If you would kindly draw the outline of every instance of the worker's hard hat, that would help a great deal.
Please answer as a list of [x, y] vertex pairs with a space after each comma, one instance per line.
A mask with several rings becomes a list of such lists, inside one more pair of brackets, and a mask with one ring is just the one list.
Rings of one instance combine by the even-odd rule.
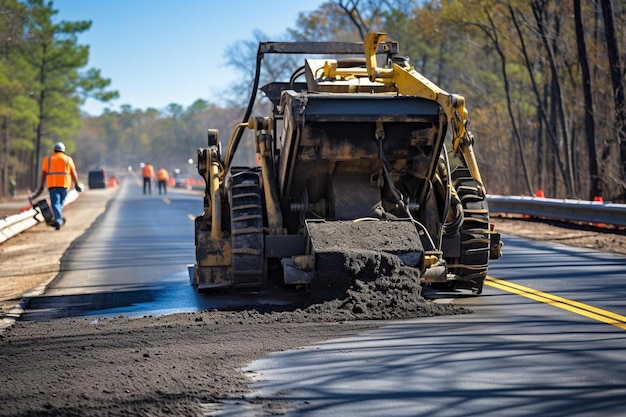
[[57, 152], [65, 152], [65, 147], [64, 143], [60, 142], [57, 142], [54, 147], [54, 151]]

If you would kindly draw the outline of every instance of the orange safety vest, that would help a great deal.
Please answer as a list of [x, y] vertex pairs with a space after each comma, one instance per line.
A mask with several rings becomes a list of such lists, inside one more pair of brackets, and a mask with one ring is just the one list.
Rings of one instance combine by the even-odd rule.
[[169, 175], [166, 169], [162, 168], [157, 171], [157, 176], [158, 180], [165, 181], [166, 181], [169, 179]]
[[60, 152], [57, 152], [52, 155], [45, 157], [42, 163], [42, 169], [46, 174], [46, 184], [48, 188], [61, 187], [68, 189], [71, 187], [71, 181], [72, 181], [70, 173], [76, 169], [72, 158]]
[[154, 177], [154, 171], [152, 165], [148, 164], [146, 164], [143, 168], [143, 177], [146, 178], [150, 178]]

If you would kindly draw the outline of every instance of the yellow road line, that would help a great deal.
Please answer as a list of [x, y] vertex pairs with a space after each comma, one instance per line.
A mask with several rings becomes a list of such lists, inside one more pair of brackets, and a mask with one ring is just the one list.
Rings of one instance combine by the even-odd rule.
[[608, 324], [615, 326], [626, 331], [626, 316], [598, 308], [593, 306], [540, 291], [535, 289], [488, 276], [485, 281], [486, 285], [496, 288], [547, 304]]

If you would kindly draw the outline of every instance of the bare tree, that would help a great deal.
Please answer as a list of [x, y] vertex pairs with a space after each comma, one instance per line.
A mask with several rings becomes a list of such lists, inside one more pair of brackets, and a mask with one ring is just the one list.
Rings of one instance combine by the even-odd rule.
[[[545, 124], [547, 128], [550, 125], [547, 114], [538, 85], [533, 72], [530, 58], [528, 54], [528, 49], [518, 21], [517, 14], [511, 5], [509, 5], [509, 11], [521, 45], [521, 51], [524, 58], [525, 65], [528, 72], [536, 102], [538, 112], [540, 119], [540, 126]], [[563, 162], [560, 156], [558, 142], [554, 129], [546, 128], [552, 147], [554, 158], [562, 176], [565, 178], [566, 174], [566, 170]], [[537, 145], [538, 171], [540, 171], [543, 167], [541, 158], [544, 157], [542, 150], [541, 137], [539, 137]], [[541, 127], [538, 132], [538, 136], [542, 134]], [[542, 176], [539, 176], [539, 181], [542, 181]]]
[[361, 39], [365, 39], [365, 34], [369, 31], [368, 26], [362, 17], [359, 11], [358, 6], [359, 0], [349, 0], [345, 2], [340, 0], [336, 3], [346, 14], [350, 19], [359, 32]]
[[481, 29], [491, 41], [500, 59], [500, 68], [503, 79], [508, 112], [514, 136], [515, 142], [517, 146], [523, 171], [526, 188], [529, 194], [533, 195], [533, 188], [531, 182], [528, 168], [523, 147], [523, 142], [516, 121], [512, 103], [510, 84], [507, 71], [507, 61], [506, 56], [500, 42], [496, 25], [488, 9], [485, 7], [484, 12], [489, 22], [489, 26], [484, 25], [477, 22], [470, 23]]
[[367, 33], [375, 29], [381, 18], [382, 13], [385, 9], [389, 10], [393, 7], [388, 0], [368, 0], [361, 2], [358, 0], [338, 0], [335, 4], [342, 10], [343, 10], [358, 31], [361, 39], [364, 39]]
[[620, 163], [622, 174], [621, 182], [626, 194], [626, 105], [624, 79], [624, 73], [620, 61], [620, 56], [614, 22], [614, 10], [612, 0], [601, 0], [602, 10], [604, 21], [605, 33], [611, 78], [613, 86], [613, 92], [615, 107], [616, 125], [620, 151]]
[[584, 104], [585, 114], [584, 121], [589, 169], [590, 182], [590, 200], [597, 196], [603, 196], [603, 184], [598, 162], [595, 140], [595, 123], [591, 82], [591, 77], [587, 53], [580, 0], [574, 0], [574, 11], [575, 27], [578, 51], [578, 58], [581, 69], [582, 77], [582, 84], [584, 99]]
[[566, 115], [564, 109], [564, 101], [562, 95], [562, 89], [553, 46], [551, 43], [551, 38], [548, 33], [547, 24], [545, 19], [546, 3], [544, 0], [534, 0], [531, 2], [533, 14], [535, 18], [540, 37], [545, 50], [551, 74], [551, 101], [554, 118], [554, 123], [550, 123], [551, 128], [556, 129], [556, 123], [560, 124], [563, 141], [563, 148], [565, 155], [566, 176], [564, 178], [567, 197], [574, 197], [574, 184], [575, 184], [573, 167], [571, 142], [566, 123]]

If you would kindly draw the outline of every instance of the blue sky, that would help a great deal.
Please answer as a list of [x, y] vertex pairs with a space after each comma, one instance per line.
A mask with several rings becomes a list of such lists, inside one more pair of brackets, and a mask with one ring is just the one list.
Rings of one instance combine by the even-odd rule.
[[106, 107], [117, 111], [123, 103], [144, 110], [150, 107], [161, 109], [173, 102], [186, 107], [199, 98], [218, 103], [217, 95], [236, 79], [233, 70], [225, 65], [227, 49], [237, 42], [254, 40], [253, 31], [258, 30], [269, 36], [267, 40], [277, 40], [295, 25], [299, 12], [313, 12], [326, 0], [53, 0], [53, 8], [59, 11], [54, 20], [92, 20], [92, 28], [79, 36], [79, 44], [90, 46], [90, 60], [87, 68], [100, 68], [103, 77], [111, 79], [111, 88], [120, 92], [120, 98], [106, 105], [90, 99], [82, 109], [95, 117]]

